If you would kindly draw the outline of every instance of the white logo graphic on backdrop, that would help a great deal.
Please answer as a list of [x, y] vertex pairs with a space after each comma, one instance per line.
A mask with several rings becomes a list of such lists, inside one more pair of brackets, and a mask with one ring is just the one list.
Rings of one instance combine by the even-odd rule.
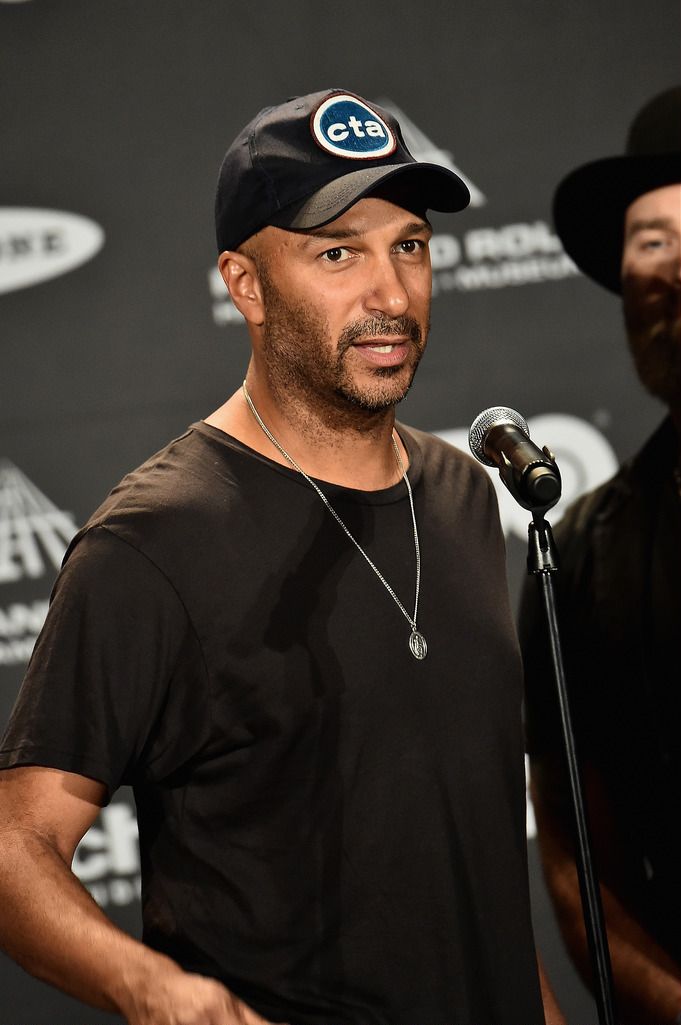
[[215, 323], [220, 326], [231, 324], [242, 324], [244, 320], [241, 314], [232, 302], [223, 279], [217, 266], [210, 268], [208, 275], [209, 289], [213, 302], [212, 309]]
[[480, 207], [486, 203], [486, 196], [457, 165], [451, 153], [441, 148], [434, 142], [390, 99], [384, 98], [377, 101], [379, 105], [390, 111], [396, 118], [400, 125], [407, 148], [418, 161], [438, 164], [447, 167], [459, 176], [468, 187], [471, 197], [471, 207]]
[[531, 797], [530, 784], [530, 763], [529, 758], [526, 754], [525, 759], [526, 800], [526, 834], [528, 839], [534, 839], [537, 834], [537, 829], [535, 813]]
[[434, 235], [430, 244], [433, 273], [433, 296], [449, 291], [472, 292], [559, 280], [576, 276], [581, 272], [563, 250], [561, 242], [546, 222], [538, 220], [469, 230], [461, 238], [450, 234]]
[[[537, 220], [469, 230], [461, 239], [453, 234], [435, 234], [430, 244], [433, 273], [433, 295], [449, 291], [475, 291], [556, 280], [577, 275], [579, 271], [563, 250], [560, 241], [545, 221]], [[415, 123], [388, 98], [377, 101], [393, 113], [401, 125], [407, 146], [417, 160], [435, 163], [449, 167], [466, 183], [471, 194], [471, 207], [482, 207], [487, 201], [485, 195], [456, 164], [450, 153], [433, 143]]]
[[78, 529], [71, 514], [58, 509], [23, 473], [8, 460], [0, 460], [0, 584], [28, 578], [42, 577], [48, 570], [59, 570], [66, 547]]
[[[618, 462], [614, 451], [605, 437], [589, 422], [569, 414], [553, 413], [536, 416], [528, 420], [529, 433], [539, 447], [547, 445], [554, 454], [562, 476], [562, 496], [556, 508], [559, 518], [565, 508], [578, 497], [609, 479], [617, 469]], [[487, 467], [497, 494], [501, 521], [505, 535], [514, 534], [526, 541], [531, 514], [514, 500], [504, 485], [496, 468]], [[469, 454], [468, 427], [434, 432], [442, 438]]]
[[90, 828], [78, 845], [73, 860], [73, 870], [100, 906], [125, 906], [137, 900], [141, 891], [140, 864], [137, 821], [133, 809], [125, 802], [116, 802], [103, 809], [96, 825]]
[[21, 289], [69, 272], [94, 257], [104, 244], [104, 230], [93, 221], [79, 214], [41, 209], [0, 207], [0, 293]]
[[[0, 585], [14, 584], [41, 578], [48, 573], [52, 576], [59, 570], [66, 547], [78, 529], [70, 513], [60, 510], [15, 466], [7, 460], [0, 460]], [[15, 601], [0, 608], [0, 665], [19, 664], [28, 660], [46, 615], [48, 602], [46, 598], [29, 602]]]

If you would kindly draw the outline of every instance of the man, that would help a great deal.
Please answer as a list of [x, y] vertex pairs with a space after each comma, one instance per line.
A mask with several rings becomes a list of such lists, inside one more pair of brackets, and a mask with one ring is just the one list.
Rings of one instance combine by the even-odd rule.
[[[122, 481], [72, 543], [3, 746], [4, 893], [0, 899], [6, 948], [28, 969], [95, 1005], [117, 1009], [131, 1025], [253, 1025], [264, 1021], [311, 1025], [535, 1025], [544, 1021], [531, 931], [527, 883], [519, 657], [505, 590], [502, 538], [489, 480], [473, 461], [433, 438], [395, 424], [394, 406], [407, 393], [427, 339], [430, 299], [427, 207], [456, 212], [469, 201], [464, 183], [443, 167], [415, 163], [389, 113], [338, 90], [308, 95], [262, 111], [231, 145], [220, 171], [216, 211], [220, 271], [249, 331], [253, 350], [244, 385], [219, 409]], [[119, 784], [134, 786], [140, 827], [144, 944], [116, 932], [67, 870], [75, 845]]]
[[[672, 89], [646, 104], [632, 125], [626, 154], [587, 165], [570, 174], [556, 191], [555, 222], [563, 244], [578, 266], [598, 283], [621, 295], [629, 344], [642, 385], [668, 407], [668, 417], [638, 455], [624, 465], [613, 479], [572, 506], [555, 531], [562, 566], [556, 578], [559, 624], [576, 736], [587, 795], [597, 872], [600, 876], [618, 1007], [623, 1021], [637, 1025], [667, 1025], [681, 1020], [681, 851], [679, 819], [681, 772], [679, 743], [681, 582], [679, 436], [681, 429], [681, 89]], [[521, 616], [521, 638], [526, 664], [528, 729], [533, 796], [545, 871], [566, 942], [585, 979], [591, 981], [573, 853], [572, 820], [552, 674], [534, 581], [527, 582]]]

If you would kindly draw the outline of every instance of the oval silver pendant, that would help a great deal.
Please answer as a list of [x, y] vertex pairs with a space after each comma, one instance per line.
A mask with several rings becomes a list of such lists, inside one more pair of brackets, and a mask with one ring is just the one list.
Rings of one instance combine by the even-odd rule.
[[421, 660], [425, 658], [427, 653], [427, 644], [423, 635], [416, 630], [413, 630], [410, 636], [409, 645], [411, 652], [417, 660]]

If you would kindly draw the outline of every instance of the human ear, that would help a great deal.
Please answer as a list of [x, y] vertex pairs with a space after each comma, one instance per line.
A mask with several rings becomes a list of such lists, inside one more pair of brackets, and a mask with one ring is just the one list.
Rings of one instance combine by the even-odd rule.
[[225, 251], [219, 255], [218, 267], [234, 305], [249, 323], [260, 326], [264, 321], [264, 306], [259, 278], [254, 260], [245, 254], [237, 251]]

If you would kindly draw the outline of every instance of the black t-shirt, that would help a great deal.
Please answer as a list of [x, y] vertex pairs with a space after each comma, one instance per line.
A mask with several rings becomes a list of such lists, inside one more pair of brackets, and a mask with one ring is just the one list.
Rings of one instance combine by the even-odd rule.
[[[145, 941], [191, 970], [218, 977], [265, 1018], [300, 1025], [539, 1025], [543, 1022], [530, 920], [526, 857], [520, 662], [506, 589], [502, 539], [492, 484], [473, 460], [438, 440], [403, 427], [423, 558], [418, 623], [429, 645], [426, 659], [417, 662], [407, 647], [411, 628], [384, 587], [305, 480], [206, 424], [197, 424], [120, 483], [72, 544], [0, 754], [0, 766], [37, 762], [103, 780], [111, 793], [124, 782], [134, 787], [140, 826]], [[414, 610], [415, 560], [411, 515], [405, 483], [373, 493], [320, 484], [336, 510], [409, 611]]]

